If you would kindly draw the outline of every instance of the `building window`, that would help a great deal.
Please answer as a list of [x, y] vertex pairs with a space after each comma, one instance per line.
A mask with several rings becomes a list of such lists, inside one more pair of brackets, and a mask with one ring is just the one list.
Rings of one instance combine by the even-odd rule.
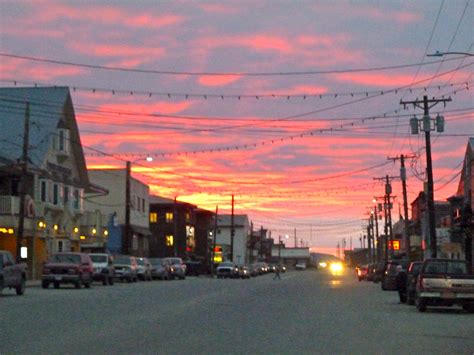
[[64, 206], [68, 206], [69, 200], [70, 190], [69, 186], [64, 186], [63, 193], [63, 200]]
[[59, 252], [63, 252], [64, 250], [64, 242], [60, 240], [57, 243], [57, 251]]
[[166, 246], [171, 247], [174, 245], [174, 239], [173, 235], [166, 235]]
[[150, 217], [149, 221], [151, 222], [149, 223], [157, 223], [158, 221], [158, 216], [156, 212], [151, 212], [149, 216]]
[[173, 221], [173, 213], [171, 212], [167, 212], [166, 215], [166, 223], [172, 223]]
[[40, 183], [40, 201], [45, 202], [47, 202], [48, 191], [47, 190], [48, 185], [46, 180], [41, 180]]
[[62, 197], [63, 190], [61, 184], [55, 183], [53, 184], [52, 195], [52, 201], [53, 205], [57, 206], [62, 204], [63, 196]]
[[81, 189], [74, 189], [73, 194], [73, 208], [77, 210], [82, 210], [83, 190]]
[[57, 138], [58, 136], [58, 142], [57, 149], [59, 152], [68, 153], [69, 151], [69, 130], [65, 129], [58, 129]]
[[145, 213], [146, 212], [145, 209], [145, 199], [142, 199], [142, 212]]
[[185, 217], [186, 222], [189, 222], [190, 220], [190, 213], [188, 212], [186, 212]]

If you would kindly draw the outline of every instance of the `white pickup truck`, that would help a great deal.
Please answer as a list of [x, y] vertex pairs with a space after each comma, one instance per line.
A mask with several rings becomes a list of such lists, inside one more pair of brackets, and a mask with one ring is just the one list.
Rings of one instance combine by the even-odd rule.
[[468, 270], [468, 264], [464, 260], [444, 259], [428, 259], [423, 262], [422, 269], [418, 276], [416, 291], [415, 302], [417, 309], [421, 312], [426, 311], [427, 306], [447, 306], [460, 305], [467, 311], [471, 313], [474, 312], [474, 277], [472, 270]]

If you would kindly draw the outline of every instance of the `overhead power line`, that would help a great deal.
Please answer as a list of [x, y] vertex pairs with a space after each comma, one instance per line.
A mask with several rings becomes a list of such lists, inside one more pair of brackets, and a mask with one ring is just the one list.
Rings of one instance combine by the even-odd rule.
[[141, 73], [165, 75], [186, 76], [245, 76], [249, 77], [254, 76], [281, 76], [310, 75], [333, 74], [365, 72], [382, 71], [416, 67], [422, 65], [428, 65], [465, 58], [463, 56], [457, 57], [446, 60], [436, 60], [429, 62], [387, 66], [353, 69], [327, 70], [280, 72], [203, 72], [181, 71], [151, 70], [153, 69], [136, 69], [89, 64], [42, 58], [29, 56], [25, 56], [8, 53], [0, 53], [0, 56], [5, 57], [23, 60], [47, 63], [58, 65], [80, 67], [94, 69], [113, 71]]

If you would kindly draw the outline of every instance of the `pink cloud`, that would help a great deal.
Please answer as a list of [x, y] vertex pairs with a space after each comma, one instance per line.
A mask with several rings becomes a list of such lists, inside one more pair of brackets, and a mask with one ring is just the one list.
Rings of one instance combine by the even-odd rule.
[[239, 80], [241, 76], [235, 75], [221, 75], [217, 76], [200, 76], [198, 80], [199, 84], [200, 84], [204, 86], [222, 86], [230, 84], [235, 82]]

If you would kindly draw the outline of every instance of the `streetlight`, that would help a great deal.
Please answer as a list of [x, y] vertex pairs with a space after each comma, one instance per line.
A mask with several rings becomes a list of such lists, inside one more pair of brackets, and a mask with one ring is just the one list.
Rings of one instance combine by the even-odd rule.
[[124, 233], [124, 237], [122, 241], [122, 252], [130, 255], [130, 216], [131, 194], [131, 167], [133, 163], [136, 163], [142, 160], [149, 162], [153, 161], [153, 157], [148, 156], [146, 158], [141, 157], [132, 161], [126, 161], [126, 169], [125, 204], [125, 218]]
[[441, 57], [447, 55], [457, 55], [470, 56], [474, 56], [474, 54], [466, 52], [459, 52], [455, 51], [451, 52], [444, 52], [436, 51], [436, 52], [431, 54], [427, 54], [428, 57]]

